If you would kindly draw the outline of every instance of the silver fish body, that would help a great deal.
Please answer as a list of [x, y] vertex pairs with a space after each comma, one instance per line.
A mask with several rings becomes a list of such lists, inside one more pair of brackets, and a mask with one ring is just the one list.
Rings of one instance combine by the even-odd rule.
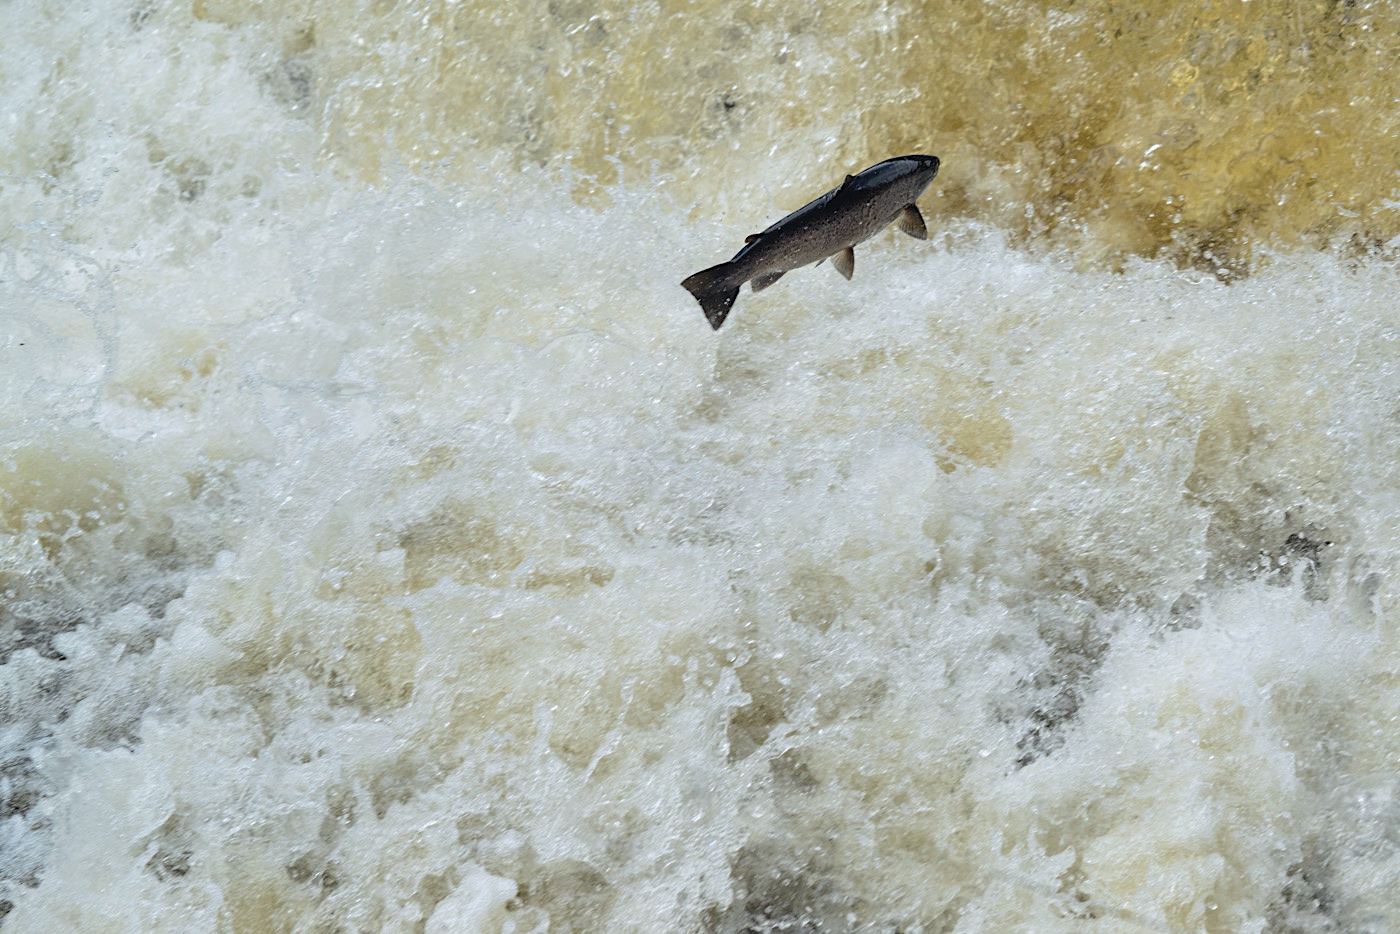
[[921, 239], [926, 237], [925, 225], [915, 202], [936, 176], [939, 166], [938, 157], [915, 154], [888, 159], [848, 178], [841, 184], [761, 232], [747, 237], [745, 246], [731, 260], [692, 275], [680, 283], [694, 295], [713, 328], [718, 330], [728, 315], [743, 283], [751, 281], [754, 292], [767, 288], [788, 271], [829, 258], [848, 280], [854, 271], [854, 247], [897, 220], [902, 231]]

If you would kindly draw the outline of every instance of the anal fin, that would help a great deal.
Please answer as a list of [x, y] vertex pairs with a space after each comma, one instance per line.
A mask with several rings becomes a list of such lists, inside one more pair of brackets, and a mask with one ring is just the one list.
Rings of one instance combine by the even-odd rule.
[[835, 254], [831, 257], [833, 265], [840, 274], [849, 281], [853, 277], [855, 259], [853, 247], [848, 247], [843, 250]]
[[911, 203], [900, 213], [897, 219], [897, 224], [900, 230], [909, 235], [918, 239], [927, 239], [927, 232], [924, 220], [916, 205]]
[[751, 287], [753, 292], [759, 292], [767, 288], [776, 282], [783, 276], [785, 271], [779, 271], [777, 272], [764, 274], [756, 277], [751, 281]]

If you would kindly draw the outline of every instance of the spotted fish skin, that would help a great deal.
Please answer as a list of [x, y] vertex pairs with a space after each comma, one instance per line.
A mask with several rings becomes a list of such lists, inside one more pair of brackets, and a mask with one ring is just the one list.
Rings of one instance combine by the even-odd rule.
[[753, 292], [767, 288], [788, 271], [832, 258], [833, 264], [848, 280], [854, 272], [854, 247], [897, 220], [902, 231], [923, 240], [926, 236], [925, 224], [915, 202], [936, 176], [941, 161], [935, 156], [912, 154], [886, 160], [848, 177], [844, 182], [761, 232], [747, 237], [745, 246], [730, 260], [694, 274], [681, 283], [698, 301], [713, 329], [718, 330], [726, 319], [743, 284], [751, 281]]

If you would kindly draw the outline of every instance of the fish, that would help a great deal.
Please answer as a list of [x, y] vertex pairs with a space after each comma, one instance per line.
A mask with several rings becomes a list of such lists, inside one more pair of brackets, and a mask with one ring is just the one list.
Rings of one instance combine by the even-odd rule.
[[837, 186], [759, 233], [747, 236], [744, 247], [729, 260], [691, 275], [680, 283], [696, 298], [712, 328], [718, 332], [731, 310], [743, 284], [750, 281], [754, 293], [770, 287], [789, 271], [830, 258], [838, 272], [849, 281], [854, 271], [854, 247], [896, 221], [900, 230], [920, 240], [927, 237], [925, 222], [915, 202], [935, 178], [941, 161], [936, 156], [913, 154], [888, 159], [847, 178]]

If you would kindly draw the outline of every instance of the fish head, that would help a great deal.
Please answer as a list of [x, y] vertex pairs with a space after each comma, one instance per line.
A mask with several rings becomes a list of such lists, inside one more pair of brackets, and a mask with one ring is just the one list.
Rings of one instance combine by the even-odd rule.
[[935, 156], [919, 154], [912, 154], [898, 158], [905, 163], [908, 174], [907, 182], [913, 189], [915, 193], [911, 201], [917, 198], [931, 183], [936, 176], [940, 166], [940, 159]]
[[875, 165], [848, 180], [847, 187], [879, 193], [902, 206], [914, 203], [936, 176], [941, 162], [937, 156], [918, 154], [910, 154], [889, 159]]

